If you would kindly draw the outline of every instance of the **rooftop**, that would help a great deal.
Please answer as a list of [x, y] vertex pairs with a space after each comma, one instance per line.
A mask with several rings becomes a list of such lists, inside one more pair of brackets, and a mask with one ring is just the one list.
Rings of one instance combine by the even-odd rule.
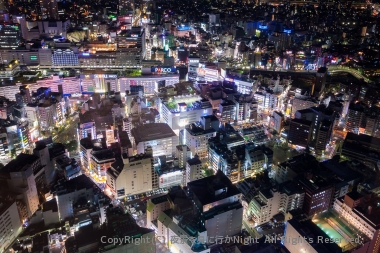
[[16, 157], [16, 158], [11, 161], [0, 170], [0, 172], [5, 173], [7, 173], [18, 172], [24, 169], [24, 167], [32, 164], [38, 160], [39, 158], [36, 156], [28, 154], [22, 153]]
[[[344, 217], [342, 217], [336, 212], [332, 210], [332, 211], [323, 212], [313, 217], [312, 222], [317, 225], [321, 232], [332, 239], [336, 239], [337, 241], [336, 245], [343, 249], [341, 251], [345, 252], [349, 251], [358, 246], [360, 246], [354, 241], [349, 243], [348, 238], [354, 239], [359, 238], [364, 241], [362, 242], [366, 242], [370, 239], [362, 233], [348, 222]], [[346, 235], [342, 237], [342, 231]]]
[[368, 198], [361, 204], [358, 206], [354, 208], [355, 212], [367, 220], [369, 220], [376, 229], [379, 229], [380, 225], [380, 207], [379, 202], [380, 204], [380, 199], [377, 195], [373, 195]]
[[63, 180], [58, 181], [55, 185], [52, 186], [51, 192], [56, 192], [58, 196], [59, 195], [64, 194], [68, 194], [68, 193], [83, 189], [89, 189], [94, 188], [98, 189], [96, 185], [93, 183], [91, 179], [86, 176], [82, 174], [83, 175], [81, 175], [70, 180], [69, 181]]
[[187, 145], [178, 145], [176, 146], [177, 150], [182, 151], [184, 151], [185, 148], [187, 152], [188, 151], [189, 153], [190, 149]]
[[[133, 218], [130, 214], [126, 214], [121, 208], [111, 208], [111, 207], [107, 209], [107, 223], [106, 227], [107, 235], [111, 237], [123, 238], [128, 236], [134, 238], [139, 238], [146, 234], [154, 232], [153, 230], [146, 228], [138, 226]], [[104, 244], [102, 245], [105, 249], [107, 246], [112, 247], [112, 245], [108, 244]], [[149, 244], [149, 241], [145, 242]], [[129, 243], [128, 241], [125, 242]]]
[[297, 177], [299, 183], [300, 182], [307, 192], [307, 190], [308, 190], [313, 193], [322, 191], [322, 189], [326, 189], [334, 187], [330, 184], [330, 183], [319, 176], [313, 176], [312, 180], [303, 176], [305, 175], [301, 175]]
[[373, 137], [369, 135], [361, 134], [358, 135], [350, 132], [348, 132], [345, 139], [344, 143], [351, 142], [357, 142], [362, 144], [366, 144], [372, 146], [380, 147], [380, 138]]
[[194, 123], [193, 123], [186, 126], [185, 129], [187, 131], [193, 136], [201, 135], [206, 134], [217, 132], [212, 128], [210, 128], [206, 130], [204, 130], [203, 126], [198, 122]]
[[91, 140], [90, 138], [84, 138], [80, 140], [80, 144], [83, 148], [88, 149], [97, 149], [99, 150], [107, 148], [106, 142], [106, 138], [103, 138]]
[[58, 207], [56, 198], [53, 198], [52, 200], [45, 202], [42, 204], [42, 209], [45, 213], [47, 211], [58, 212]]
[[302, 188], [298, 186], [298, 185], [291, 181], [287, 181], [279, 185], [279, 188], [280, 192], [286, 193], [289, 196], [298, 193], [303, 193], [303, 192]]
[[[310, 220], [300, 222], [294, 219], [288, 221], [288, 224], [292, 226], [300, 235], [301, 237], [305, 238], [306, 242], [312, 242], [314, 243], [309, 243], [315, 250], [316, 252], [321, 253], [335, 253], [342, 252], [341, 248], [336, 244], [335, 243], [331, 243], [329, 236], [322, 231], [319, 227]], [[317, 243], [319, 238], [328, 239], [328, 243]]]
[[92, 152], [92, 156], [98, 161], [96, 162], [103, 162], [107, 160], [114, 160], [115, 158], [115, 153], [110, 149], [105, 149], [103, 150]]
[[7, 210], [11, 207], [14, 202], [8, 201], [1, 201], [0, 204], [0, 216]]
[[167, 124], [163, 123], [151, 123], [143, 125], [142, 125], [137, 128], [133, 128], [132, 131], [132, 135], [135, 139], [136, 144], [143, 142], [161, 139], [168, 138], [176, 136], [176, 135], [171, 128]]
[[202, 163], [199, 158], [200, 157], [196, 156], [193, 158], [188, 160], [187, 162], [190, 166], [195, 165], [202, 164]]
[[[240, 194], [240, 191], [232, 183], [228, 178], [222, 171], [218, 170], [216, 174], [208, 177], [190, 182], [188, 184], [189, 191], [193, 193], [203, 206], [204, 205], [215, 202], [219, 200], [227, 198], [236, 195]], [[223, 193], [218, 194], [220, 190]]]
[[146, 153], [142, 154], [140, 154], [130, 157], [129, 156], [129, 161], [130, 163], [141, 160], [146, 159], [152, 158], [152, 154]]

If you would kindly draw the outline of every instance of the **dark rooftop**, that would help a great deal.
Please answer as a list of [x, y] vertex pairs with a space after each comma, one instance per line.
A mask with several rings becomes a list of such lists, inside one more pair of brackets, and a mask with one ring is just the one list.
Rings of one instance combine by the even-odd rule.
[[6, 201], [1, 201], [0, 204], [0, 217], [3, 213], [4, 212], [15, 202], [8, 201], [10, 202]]
[[373, 137], [369, 135], [361, 134], [358, 135], [350, 132], [347, 134], [344, 142], [356, 142], [364, 144], [364, 143], [371, 146], [375, 146], [380, 147], [380, 138]]
[[195, 165], [202, 164], [202, 163], [199, 158], [200, 157], [196, 156], [193, 158], [188, 160], [187, 162], [190, 166]]
[[95, 151], [97, 152], [92, 152], [92, 155], [95, 159], [96, 157], [96, 162], [103, 162], [107, 160], [110, 160], [115, 159], [115, 153], [110, 149], [103, 149], [105, 150]]
[[37, 161], [39, 158], [36, 156], [28, 154], [22, 153], [21, 152], [16, 158], [11, 161], [0, 170], [1, 173], [7, 173], [18, 172], [22, 170], [25, 166], [30, 165]]
[[187, 148], [187, 151], [190, 151], [189, 147], [186, 145], [178, 145], [176, 146], [177, 150], [181, 151], [185, 151], [182, 149]]
[[[199, 200], [202, 205], [204, 205], [215, 202], [219, 200], [227, 198], [241, 193], [232, 183], [228, 178], [222, 171], [218, 170], [216, 174], [208, 177], [190, 182], [188, 184], [189, 191], [193, 193], [195, 197]], [[217, 193], [222, 190], [222, 193], [218, 194]]]
[[62, 194], [66, 194], [75, 191], [83, 189], [88, 189], [96, 187], [98, 189], [96, 185], [86, 176], [82, 174], [82, 175], [79, 176], [72, 179], [68, 181], [61, 180], [56, 183], [56, 184], [52, 186], [52, 192], [57, 192], [58, 195]]
[[136, 145], [141, 142], [151, 141], [154, 140], [172, 137], [176, 136], [176, 135], [170, 127], [165, 123], [151, 123], [149, 124], [142, 125], [140, 126], [132, 129], [132, 135], [135, 139]]
[[355, 191], [352, 191], [346, 194], [346, 195], [355, 201], [356, 200], [357, 200], [363, 197], [361, 194]]
[[43, 203], [42, 205], [42, 209], [44, 212], [52, 210], [50, 211], [54, 212], [58, 212], [58, 209], [57, 202], [56, 198], [55, 198], [51, 200]]
[[291, 181], [287, 181], [279, 185], [279, 188], [280, 192], [286, 193], [289, 196], [298, 193], [303, 193], [303, 192], [302, 188], [298, 186], [298, 185]]

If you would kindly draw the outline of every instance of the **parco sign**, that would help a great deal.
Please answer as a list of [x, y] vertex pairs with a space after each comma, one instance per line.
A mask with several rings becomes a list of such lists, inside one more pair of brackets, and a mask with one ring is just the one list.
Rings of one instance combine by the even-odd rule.
[[176, 68], [174, 67], [152, 67], [151, 70], [152, 73], [174, 73], [176, 72]]

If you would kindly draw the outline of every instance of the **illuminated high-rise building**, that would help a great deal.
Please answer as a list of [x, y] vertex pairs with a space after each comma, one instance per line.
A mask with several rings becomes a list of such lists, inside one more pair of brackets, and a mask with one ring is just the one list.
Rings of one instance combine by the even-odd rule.
[[2, 24], [4, 25], [0, 25], [0, 48], [4, 48], [13, 49], [17, 48], [20, 44], [21, 40], [21, 35], [20, 26], [17, 24]]

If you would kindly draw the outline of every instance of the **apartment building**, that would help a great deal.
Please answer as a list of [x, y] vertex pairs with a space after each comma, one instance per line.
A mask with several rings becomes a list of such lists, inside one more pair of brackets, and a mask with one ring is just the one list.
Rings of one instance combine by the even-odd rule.
[[186, 184], [190, 182], [196, 180], [201, 179], [206, 176], [205, 175], [202, 168], [202, 163], [198, 155], [195, 155], [194, 158], [191, 159], [187, 161], [186, 168], [186, 173], [185, 180]]
[[248, 205], [247, 209], [245, 213], [248, 219], [252, 219], [256, 226], [269, 222], [270, 222], [273, 217], [274, 216], [279, 213], [285, 214], [290, 211], [295, 209], [302, 208], [305, 194], [303, 190], [298, 186], [289, 180], [288, 182], [278, 185], [276, 188], [259, 190], [258, 194], [252, 198]]
[[178, 137], [168, 125], [164, 123], [150, 123], [142, 125], [137, 128], [132, 129], [131, 133], [134, 139], [136, 145], [136, 149], [138, 154], [144, 153], [144, 151], [150, 146], [153, 150], [153, 156], [155, 157], [164, 155], [169, 157], [173, 157], [176, 152], [176, 147], [179, 141]]
[[40, 170], [41, 166], [40, 159], [35, 156], [22, 153], [19, 155], [0, 170], [1, 175], [3, 180], [7, 182], [10, 192], [14, 192], [22, 202], [26, 205], [28, 217], [32, 216], [34, 212], [38, 209], [39, 203], [35, 174]]
[[0, 229], [1, 233], [0, 246], [0, 252], [5, 252], [12, 244], [18, 236], [22, 231], [22, 225], [17, 207], [16, 202], [1, 201], [0, 206]]
[[[156, 229], [157, 227], [157, 219], [161, 213], [162, 212], [171, 208], [170, 207], [167, 194], [163, 196], [161, 196], [153, 198], [148, 200], [147, 205], [147, 228]], [[156, 225], [152, 225], [152, 223], [154, 224]]]
[[84, 175], [81, 175], [68, 181], [62, 179], [60, 180], [52, 186], [51, 191], [52, 195], [57, 199], [59, 216], [60, 220], [64, 220], [70, 218], [74, 216], [74, 207], [76, 206], [84, 199], [90, 203], [95, 203], [95, 197], [100, 191], [98, 187], [93, 187], [95, 186], [91, 179]]
[[153, 161], [153, 152], [151, 148], [146, 150], [145, 154], [141, 154], [131, 157], [127, 157], [124, 153], [122, 161], [120, 158], [116, 162], [115, 161], [107, 171], [106, 180], [107, 184], [115, 194], [119, 199], [128, 195], [132, 195], [150, 191], [151, 191], [155, 188], [153, 187], [157, 182], [157, 176], [154, 170]]
[[193, 155], [197, 154], [200, 159], [204, 159], [208, 157], [208, 140], [216, 135], [216, 132], [219, 128], [219, 120], [213, 115], [209, 115], [207, 116], [202, 116], [200, 121], [192, 124], [187, 125], [180, 135], [180, 140], [189, 147]]

